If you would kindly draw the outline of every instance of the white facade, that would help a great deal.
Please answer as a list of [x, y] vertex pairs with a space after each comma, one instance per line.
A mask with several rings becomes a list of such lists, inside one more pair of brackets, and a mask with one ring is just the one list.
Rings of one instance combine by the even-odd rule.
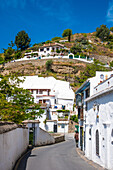
[[[96, 87], [96, 86], [104, 81], [110, 77], [113, 73], [113, 71], [107, 72], [97, 71], [96, 74], [96, 76], [92, 78], [86, 79], [88, 80], [84, 83], [83, 84], [76, 92], [76, 97], [79, 93], [80, 94], [82, 99], [81, 98], [81, 103], [82, 105], [80, 107], [78, 106], [78, 112], [79, 110], [78, 114], [80, 114], [79, 121], [79, 146], [78, 144], [79, 148], [81, 148], [84, 152], [85, 150], [85, 144], [86, 144], [84, 140], [85, 140], [85, 123], [84, 125], [85, 121], [84, 120], [86, 119], [87, 111], [86, 112], [87, 104], [85, 100], [87, 98], [91, 96], [96, 92], [94, 91], [98, 91], [98, 89], [94, 87]], [[76, 104], [78, 105], [78, 103]], [[76, 100], [77, 102], [77, 99]]]
[[[92, 95], [84, 101], [87, 102], [87, 106], [85, 127], [85, 132], [86, 138], [85, 143], [86, 145], [85, 150], [85, 154], [88, 159], [92, 160], [97, 163], [104, 167], [109, 169], [113, 169], [113, 77], [111, 77], [106, 80], [105, 80], [96, 86], [94, 88], [93, 95]], [[111, 72], [108, 72], [108, 74], [112, 76]]]
[[31, 50], [31, 52], [27, 52], [24, 54], [24, 58], [35, 58], [39, 56], [48, 56], [56, 54], [56, 51], [62, 49], [64, 49], [64, 45], [63, 45], [59, 43], [48, 43], [50, 44], [45, 44], [42, 46], [40, 46], [38, 51], [35, 51]]
[[[27, 149], [27, 148], [29, 144], [29, 138], [28, 129], [22, 128], [16, 128], [4, 133], [4, 132], [0, 134], [0, 170], [9, 170], [13, 169], [14, 166], [16, 162]], [[10, 125], [5, 125], [4, 129], [6, 130], [6, 129], [10, 127]]]
[[42, 45], [44, 46], [39, 47], [39, 53], [38, 51], [39, 56], [45, 55], [46, 56], [52, 55], [56, 54], [56, 51], [62, 49], [64, 49], [64, 45], [57, 43], [51, 43], [47, 44]]
[[[54, 126], [53, 128], [49, 122], [47, 125], [44, 124], [45, 120], [54, 120], [58, 121], [58, 116], [59, 118], [59, 113], [57, 113], [57, 110], [61, 110], [63, 109], [71, 111], [73, 110], [74, 98], [75, 97], [74, 93], [69, 84], [69, 82], [66, 82], [58, 80], [52, 77], [46, 77], [46, 78], [35, 76], [26, 76], [24, 82], [19, 85], [25, 89], [26, 89], [30, 90], [34, 98], [34, 102], [36, 103], [40, 103], [41, 105], [45, 106], [45, 112], [41, 118], [39, 118], [40, 122], [40, 127], [45, 130], [50, 131], [54, 131]], [[57, 132], [59, 132], [58, 127], [58, 122], [57, 123]], [[49, 126], [50, 124], [50, 128]], [[69, 116], [68, 117], [69, 119]]]

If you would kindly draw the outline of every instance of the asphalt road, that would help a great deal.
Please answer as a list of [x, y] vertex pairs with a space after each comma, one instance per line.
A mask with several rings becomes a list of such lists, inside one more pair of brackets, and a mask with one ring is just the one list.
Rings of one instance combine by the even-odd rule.
[[75, 142], [72, 135], [70, 134], [66, 136], [66, 141], [62, 142], [58, 144], [50, 145], [42, 147], [39, 147], [35, 148], [25, 156], [24, 157], [20, 162], [19, 166], [18, 166], [17, 170], [96, 170], [93, 166], [88, 164], [87, 162], [80, 158], [80, 157], [77, 153], [75, 147]]

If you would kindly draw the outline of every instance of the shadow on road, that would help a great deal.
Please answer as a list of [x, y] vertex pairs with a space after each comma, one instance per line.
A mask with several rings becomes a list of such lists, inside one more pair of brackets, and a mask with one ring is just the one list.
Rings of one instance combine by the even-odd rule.
[[35, 157], [38, 155], [31, 155], [31, 151], [33, 150], [29, 150], [23, 157], [19, 159], [16, 165], [13, 170], [26, 170], [27, 161], [29, 157]]

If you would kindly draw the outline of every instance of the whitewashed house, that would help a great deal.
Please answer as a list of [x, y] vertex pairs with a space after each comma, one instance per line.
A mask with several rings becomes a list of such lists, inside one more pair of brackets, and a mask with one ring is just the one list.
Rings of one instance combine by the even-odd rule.
[[49, 55], [55, 56], [53, 55], [57, 54], [57, 50], [65, 49], [70, 50], [67, 48], [63, 46], [65, 45], [58, 43], [49, 43], [47, 44], [42, 45], [44, 46], [40, 46], [38, 51], [34, 51], [32, 50], [29, 52], [27, 52], [24, 54], [24, 58], [41, 58], [43, 56], [51, 56]]
[[64, 45], [63, 45], [59, 43], [50, 43], [48, 44], [44, 44], [43, 46], [39, 47], [39, 53], [38, 51], [39, 56], [43, 56], [44, 54], [44, 56], [55, 55], [57, 52], [57, 50], [64, 49]]
[[77, 90], [75, 94], [76, 94], [76, 103], [78, 110], [79, 127], [79, 145], [78, 145], [81, 150], [85, 151], [85, 144], [86, 146], [85, 139], [86, 135], [85, 134], [85, 123], [87, 111], [87, 101], [86, 103], [85, 99], [93, 95], [94, 93], [94, 87], [105, 80], [109, 78], [113, 73], [112, 71], [110, 72], [105, 72], [97, 71], [96, 74], [96, 76], [88, 79], [87, 78], [86, 82], [83, 83], [81, 87]]
[[[82, 149], [83, 149], [87, 158], [99, 164], [104, 167], [109, 169], [113, 169], [113, 78], [112, 76], [113, 72], [96, 72], [96, 76], [86, 81], [87, 82], [89, 81], [89, 86], [90, 92], [88, 96], [85, 93], [87, 94], [87, 89], [84, 85], [84, 90], [82, 84], [82, 88], [84, 95], [84, 97], [82, 101], [82, 106], [79, 107], [79, 109], [82, 110], [83, 118], [83, 122], [82, 126], [84, 134], [85, 135], [81, 137], [81, 133], [80, 136], [83, 140], [83, 145]], [[81, 120], [80, 118], [80, 122], [81, 124]], [[86, 84], [88, 84], [87, 83], [83, 83]], [[80, 142], [79, 145], [80, 147]], [[80, 112], [81, 115], [81, 111]]]
[[[40, 127], [47, 131], [62, 132], [68, 132], [68, 127], [70, 112], [71, 111], [73, 110], [74, 99], [75, 95], [68, 82], [57, 80], [55, 78], [51, 77], [46, 77], [46, 78], [35, 76], [26, 76], [24, 82], [20, 84], [20, 86], [31, 91], [32, 95], [34, 98], [34, 102], [38, 104], [38, 103], [41, 104], [41, 109], [42, 107], [45, 111], [42, 117], [43, 118], [39, 118], [40, 122]], [[62, 113], [62, 110], [66, 110], [68, 111], [63, 111]]]
[[30, 50], [30, 52], [26, 52], [24, 55], [24, 58], [34, 58], [38, 57], [38, 51], [36, 51]]
[[94, 87], [94, 94], [85, 100], [87, 103], [87, 110], [85, 127], [86, 135], [86, 146], [85, 153], [86, 157], [90, 159], [104, 167], [109, 169], [113, 169], [113, 77], [111, 77], [109, 78], [98, 85]]

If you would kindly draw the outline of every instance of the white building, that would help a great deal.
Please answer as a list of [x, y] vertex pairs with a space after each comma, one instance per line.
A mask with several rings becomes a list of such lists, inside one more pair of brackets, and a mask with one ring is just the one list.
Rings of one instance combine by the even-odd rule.
[[[42, 118], [39, 119], [41, 123], [40, 122], [40, 127], [48, 131], [61, 132], [65, 130], [65, 132], [68, 132], [68, 127], [70, 112], [71, 111], [73, 110], [74, 99], [75, 95], [68, 82], [57, 80], [55, 78], [51, 77], [46, 77], [46, 78], [35, 76], [26, 76], [24, 82], [19, 85], [25, 89], [26, 89], [30, 90], [34, 98], [34, 102], [36, 103], [40, 103], [42, 108], [45, 110], [45, 113], [44, 113]], [[63, 110], [68, 110], [66, 111], [61, 111]], [[43, 123], [46, 122], [46, 124]]]
[[105, 72], [97, 71], [96, 74], [96, 76], [92, 78], [87, 79], [87, 81], [83, 83], [81, 87], [76, 91], [76, 104], [78, 108], [78, 112], [79, 126], [79, 148], [81, 148], [81, 150], [85, 151], [85, 135], [86, 137], [85, 132], [85, 124], [87, 109], [87, 101], [86, 103], [85, 99], [93, 95], [94, 93], [94, 87], [105, 80], [109, 78], [113, 73], [112, 71], [110, 72]]
[[48, 44], [44, 44], [43, 46], [39, 47], [39, 53], [38, 51], [39, 56], [44, 56], [42, 55], [46, 56], [53, 55], [57, 53], [57, 50], [64, 49], [64, 45], [63, 45], [59, 43], [50, 43]]
[[106, 168], [111, 169], [113, 169], [113, 77], [111, 77], [104, 81], [100, 84], [94, 87], [94, 94], [90, 97], [85, 100], [86, 101], [88, 106], [87, 109], [88, 109], [87, 112], [85, 127], [86, 131], [86, 144], [85, 155], [90, 159]]
[[[83, 100], [81, 108], [83, 116], [83, 122], [82, 126], [83, 128], [84, 136], [80, 137], [83, 139], [83, 146], [82, 148], [85, 152], [86, 157], [91, 160], [92, 160], [97, 163], [104, 167], [109, 169], [113, 169], [113, 78], [112, 76], [113, 72], [96, 72], [96, 76], [92, 78], [87, 80], [81, 87], [82, 93], [84, 93], [84, 97], [81, 99]], [[90, 91], [89, 95], [87, 95], [87, 87], [89, 87]], [[89, 86], [87, 86], [88, 81], [89, 82]], [[80, 124], [82, 120], [80, 118]], [[79, 141], [79, 145], [80, 147], [80, 143]], [[79, 91], [80, 93], [80, 88]], [[81, 124], [80, 127], [81, 129]]]
[[30, 52], [26, 52], [24, 55], [24, 58], [38, 58], [44, 56], [48, 56], [53, 55], [53, 57], [56, 53], [57, 55], [57, 50], [65, 49], [70, 50], [68, 48], [64, 47], [65, 46], [59, 43], [48, 43], [50, 44], [45, 44], [42, 46], [40, 46], [38, 51], [35, 51], [31, 50]]

